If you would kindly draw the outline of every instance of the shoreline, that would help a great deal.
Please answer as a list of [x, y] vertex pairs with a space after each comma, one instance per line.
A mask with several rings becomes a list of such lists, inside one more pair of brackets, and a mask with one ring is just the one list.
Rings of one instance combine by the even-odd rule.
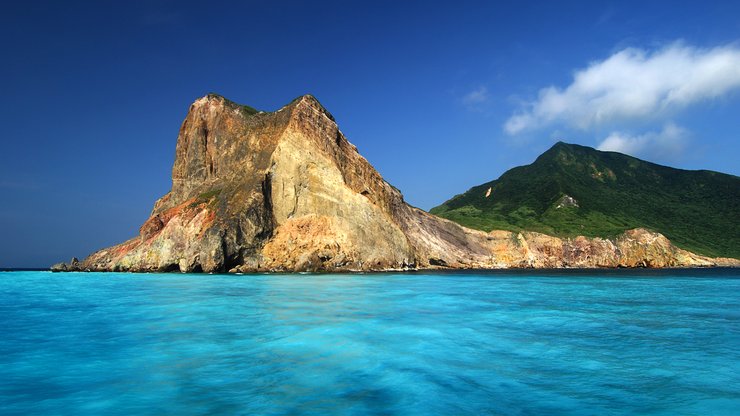
[[221, 272], [188, 272], [172, 271], [142, 270], [115, 271], [109, 270], [55, 270], [39, 268], [11, 269], [0, 269], [0, 272], [27, 271], [47, 271], [53, 273], [120, 273], [143, 274], [160, 274], [225, 275], [293, 275], [297, 274], [312, 275], [332, 275], [345, 274], [356, 275], [379, 274], [511, 274], [529, 274], [550, 273], [574, 275], [585, 274], [596, 272], [603, 274], [618, 274], [639, 272], [647, 274], [664, 272], [727, 271], [733, 271], [740, 270], [740, 266], [726, 265], [722, 266], [691, 266], [669, 267], [571, 267], [549, 268], [522, 267], [502, 268], [468, 268], [398, 269], [368, 270], [307, 271], [281, 271]]

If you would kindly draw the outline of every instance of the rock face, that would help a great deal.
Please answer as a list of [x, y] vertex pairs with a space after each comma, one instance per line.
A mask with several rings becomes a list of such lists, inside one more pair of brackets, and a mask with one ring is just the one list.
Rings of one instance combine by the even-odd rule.
[[138, 236], [119, 245], [97, 251], [81, 262], [54, 265], [55, 270], [220, 272], [283, 271], [332, 271], [449, 268], [555, 267], [660, 267], [738, 264], [735, 260], [709, 259], [674, 247], [664, 236], [644, 230], [631, 230], [615, 240], [577, 238], [570, 241], [535, 233], [484, 232], [468, 229], [405, 204], [401, 192], [386, 182], [343, 135], [329, 112], [311, 95], [302, 96], [274, 113], [259, 112], [212, 94], [193, 102], [178, 135], [171, 191], [156, 202], [150, 217], [141, 227]]

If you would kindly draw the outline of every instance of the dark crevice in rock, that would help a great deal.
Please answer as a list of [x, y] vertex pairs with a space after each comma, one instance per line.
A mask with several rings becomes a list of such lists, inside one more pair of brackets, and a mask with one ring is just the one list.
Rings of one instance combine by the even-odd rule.
[[[223, 256], [224, 256], [222, 265], [219, 271], [228, 271], [233, 268], [242, 264], [242, 259], [241, 250], [239, 250], [234, 247], [234, 250], [229, 250], [226, 237], [222, 237], [222, 246]], [[240, 227], [236, 227], [237, 229]]]
[[205, 124], [202, 129], [203, 147], [203, 151], [205, 166], [204, 178], [210, 178], [213, 174], [213, 160], [211, 154], [209, 151], [209, 135], [210, 131]]
[[447, 263], [445, 260], [436, 258], [429, 258], [429, 264], [435, 266], [447, 267]]
[[299, 188], [298, 185], [294, 185], [294, 196], [293, 207], [291, 211], [288, 215], [288, 218], [292, 218], [294, 216], [297, 209], [298, 201]]
[[263, 221], [262, 230], [259, 234], [260, 237], [264, 237], [266, 239], [272, 236], [273, 231], [276, 221], [273, 214], [272, 193], [272, 175], [267, 172], [261, 186], [263, 197], [263, 212], [262, 219]]
[[171, 263], [171, 264], [166, 265], [159, 268], [159, 272], [166, 273], [177, 272], [181, 271], [179, 265], [175, 263]]

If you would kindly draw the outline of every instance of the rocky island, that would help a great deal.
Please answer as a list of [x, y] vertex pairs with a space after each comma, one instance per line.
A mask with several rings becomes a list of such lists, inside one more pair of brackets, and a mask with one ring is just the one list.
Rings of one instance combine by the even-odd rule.
[[737, 260], [702, 256], [676, 247], [663, 235], [643, 229], [632, 229], [614, 238], [561, 238], [535, 232], [494, 230], [488, 232], [470, 229], [406, 204], [400, 191], [385, 181], [340, 131], [334, 118], [312, 95], [301, 96], [275, 112], [261, 112], [211, 93], [193, 102], [178, 134], [171, 191], [156, 202], [149, 219], [141, 226], [138, 236], [115, 246], [99, 250], [81, 261], [53, 265], [55, 271], [205, 272], [320, 271], [371, 271], [421, 269], [459, 269], [595, 267], [677, 267], [739, 265]]

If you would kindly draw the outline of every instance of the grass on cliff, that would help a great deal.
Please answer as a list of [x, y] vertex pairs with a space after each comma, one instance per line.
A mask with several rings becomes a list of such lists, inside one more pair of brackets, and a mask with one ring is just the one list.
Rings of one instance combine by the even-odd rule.
[[253, 115], [261, 111], [250, 106], [236, 103], [237, 102], [232, 101], [227, 98], [215, 93], [209, 93], [208, 96], [217, 98], [223, 100], [227, 104], [238, 109], [245, 115]]
[[[681, 248], [709, 256], [740, 258], [740, 177], [709, 171], [690, 171], [675, 169], [647, 162], [615, 152], [602, 152], [588, 147], [559, 143], [538, 158], [534, 163], [509, 170], [498, 179], [475, 187], [430, 210], [434, 214], [447, 218], [468, 227], [483, 230], [502, 229], [514, 231], [529, 230], [565, 237], [584, 236], [612, 237], [632, 228], [641, 227], [660, 232]], [[555, 208], [566, 194], [576, 199], [578, 206]], [[491, 188], [491, 195], [486, 198], [487, 188]]]
[[199, 205], [203, 203], [209, 203], [209, 206], [213, 204], [217, 201], [217, 197], [222, 193], [222, 189], [219, 188], [211, 190], [199, 194], [189, 206], [191, 208]]

